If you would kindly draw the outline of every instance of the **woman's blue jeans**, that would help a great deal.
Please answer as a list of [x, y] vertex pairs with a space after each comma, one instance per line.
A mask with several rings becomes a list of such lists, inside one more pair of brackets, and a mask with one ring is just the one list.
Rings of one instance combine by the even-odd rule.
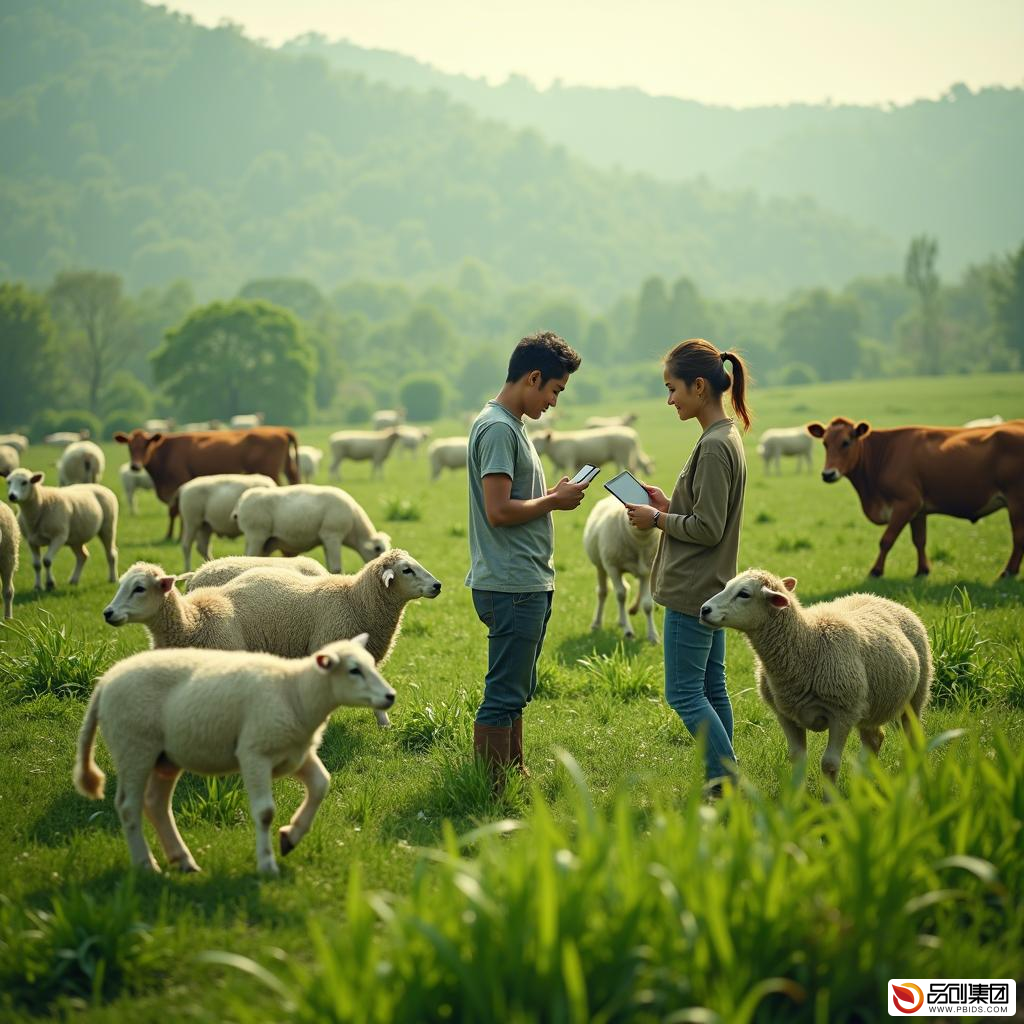
[[732, 773], [736, 760], [732, 744], [733, 730], [733, 714], [726, 686], [724, 629], [712, 630], [701, 624], [697, 617], [666, 609], [664, 624], [665, 693], [667, 703], [679, 715], [690, 734], [704, 741], [705, 771], [708, 780], [717, 780]]

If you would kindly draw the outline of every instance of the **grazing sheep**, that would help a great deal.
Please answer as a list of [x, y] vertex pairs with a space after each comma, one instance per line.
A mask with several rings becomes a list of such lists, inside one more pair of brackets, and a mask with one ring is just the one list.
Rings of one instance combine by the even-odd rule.
[[382, 472], [382, 466], [398, 440], [400, 435], [397, 429], [392, 428], [384, 431], [339, 431], [330, 435], [329, 441], [332, 457], [330, 473], [333, 478], [340, 478], [340, 465], [344, 459], [372, 462], [372, 476], [379, 476]]
[[87, 428], [83, 428], [77, 432], [69, 431], [60, 431], [51, 433], [44, 436], [43, 443], [59, 447], [65, 447], [70, 444], [89, 438], [90, 432]]
[[374, 430], [382, 430], [387, 428], [396, 427], [404, 422], [404, 410], [398, 410], [387, 409], [374, 412], [372, 416], [372, 422]]
[[145, 421], [143, 425], [144, 430], [151, 433], [156, 432], [172, 432], [175, 428], [175, 420], [171, 418], [150, 418]]
[[390, 548], [390, 536], [376, 530], [365, 511], [347, 492], [336, 487], [305, 484], [266, 489], [260, 488], [247, 491], [241, 496], [233, 513], [240, 529], [246, 535], [246, 556], [268, 555], [278, 549], [286, 555], [298, 555], [322, 544], [328, 569], [333, 573], [342, 572], [341, 549], [343, 545], [357, 551], [365, 562]]
[[604, 427], [578, 431], [555, 432], [549, 431], [532, 439], [537, 452], [548, 456], [557, 469], [572, 476], [586, 462], [599, 467], [609, 462], [616, 463], [620, 471], [628, 469], [632, 472], [650, 473], [653, 469], [653, 461], [641, 450], [638, 434], [630, 427]]
[[29, 437], [16, 433], [10, 433], [8, 434], [0, 434], [0, 445], [5, 445], [16, 449], [19, 453], [23, 453], [29, 446]]
[[628, 585], [622, 576], [626, 572], [632, 573], [639, 582], [639, 594], [629, 612], [633, 614], [642, 607], [647, 621], [647, 639], [654, 644], [659, 640], [653, 619], [653, 603], [650, 586], [650, 575], [660, 536], [657, 530], [640, 531], [630, 524], [625, 506], [615, 497], [609, 496], [597, 502], [588, 516], [583, 533], [584, 550], [597, 570], [597, 603], [591, 628], [597, 630], [601, 625], [610, 575], [618, 604], [619, 623], [628, 639], [635, 635], [626, 611]]
[[248, 794], [255, 830], [258, 871], [278, 875], [270, 831], [275, 812], [271, 779], [288, 775], [301, 781], [306, 796], [287, 826], [278, 831], [282, 857], [291, 852], [308, 831], [329, 787], [330, 777], [316, 753], [330, 714], [339, 706], [391, 707], [396, 696], [365, 649], [365, 635], [349, 640], [328, 645], [306, 658], [294, 660], [247, 652], [179, 650], [147, 651], [118, 662], [101, 677], [93, 691], [79, 735], [72, 781], [80, 794], [93, 799], [103, 798], [105, 777], [93, 758], [96, 729], [101, 731], [117, 773], [116, 807], [135, 867], [159, 871], [142, 830], [143, 811], [154, 827], [170, 864], [188, 872], [200, 870], [178, 831], [172, 809], [172, 795], [182, 770], [210, 776], [240, 773]]
[[252, 568], [277, 568], [290, 570], [309, 576], [329, 576], [328, 570], [314, 559], [305, 556], [283, 557], [261, 557], [227, 556], [208, 561], [195, 571], [177, 575], [177, 582], [185, 582], [187, 594], [201, 587], [216, 587], [226, 583]]
[[137, 515], [136, 492], [140, 490], [154, 491], [154, 487], [152, 479], [144, 469], [133, 469], [130, 462], [125, 462], [118, 467], [118, 474], [130, 514]]
[[997, 414], [993, 416], [973, 419], [963, 424], [964, 428], [980, 428], [996, 426], [1001, 424], [1005, 421], [1001, 415]]
[[0, 444], [0, 475], [5, 476], [20, 466], [20, 459], [19, 450], [10, 445]]
[[765, 430], [759, 439], [757, 450], [764, 460], [765, 474], [768, 475], [773, 465], [777, 473], [781, 474], [781, 456], [796, 456], [798, 472], [802, 462], [805, 466], [808, 472], [812, 472], [812, 456], [814, 440], [804, 426], [791, 428], [776, 428]]
[[242, 494], [253, 488], [276, 488], [275, 480], [263, 474], [213, 474], [192, 479], [181, 486], [176, 494], [182, 525], [181, 545], [184, 558], [184, 569], [187, 573], [191, 568], [191, 552], [193, 541], [204, 561], [210, 558], [210, 540], [213, 535], [230, 538], [238, 537], [242, 532], [232, 515]]
[[3, 598], [3, 614], [5, 619], [13, 618], [14, 580], [18, 564], [19, 545], [21, 534], [16, 517], [7, 505], [0, 504], [0, 586]]
[[[384, 663], [397, 638], [406, 603], [418, 597], [436, 598], [442, 585], [406, 552], [396, 548], [383, 554], [351, 576], [311, 576], [278, 567], [252, 568], [219, 587], [204, 586], [181, 595], [174, 586], [175, 578], [156, 565], [138, 562], [124, 573], [114, 597], [103, 613], [107, 623], [116, 627], [129, 623], [141, 623], [150, 635], [152, 647], [190, 647], [263, 651], [286, 657], [302, 657], [330, 642], [369, 632], [368, 649], [378, 663]], [[377, 713], [379, 724], [388, 725], [387, 714]]]
[[[7, 477], [9, 501], [19, 505], [19, 525], [26, 542], [32, 551], [36, 590], [41, 589], [40, 565], [46, 568], [46, 589], [53, 589], [52, 562], [61, 546], [69, 546], [75, 554], [76, 564], [69, 583], [76, 586], [89, 554], [86, 543], [98, 535], [105, 549], [109, 581], [117, 580], [117, 558], [116, 535], [118, 506], [116, 496], [107, 488], [98, 484], [79, 484], [61, 488], [43, 486], [44, 472], [34, 473], [27, 469], [17, 469]], [[47, 547], [45, 557], [41, 557], [41, 549]]]
[[604, 417], [598, 416], [589, 417], [585, 422], [585, 428], [588, 429], [608, 427], [630, 427], [636, 420], [638, 416], [634, 413], [622, 414], [624, 415]]
[[262, 426], [265, 420], [265, 416], [263, 412], [258, 412], [249, 414], [238, 414], [231, 417], [228, 423], [232, 429], [247, 429], [256, 428]]
[[74, 484], [93, 484], [101, 481], [105, 469], [105, 456], [101, 448], [93, 442], [86, 440], [81, 440], [67, 446], [63, 452], [57, 463], [59, 487]]
[[850, 730], [857, 727], [864, 746], [877, 754], [883, 739], [882, 725], [900, 715], [907, 730], [911, 712], [918, 720], [929, 696], [933, 663], [927, 631], [919, 617], [901, 604], [870, 594], [854, 594], [803, 608], [795, 595], [796, 579], [781, 579], [761, 569], [750, 569], [734, 578], [701, 608], [701, 621], [712, 628], [731, 627], [744, 632], [756, 656], [756, 674], [761, 696], [776, 715], [786, 737], [791, 760], [806, 756], [806, 730], [830, 732], [821, 771], [834, 783], [840, 769], [842, 754]]
[[309, 445], [300, 445], [298, 449], [298, 464], [301, 483], [309, 483], [317, 473], [324, 454], [322, 449]]
[[420, 428], [411, 426], [401, 425], [397, 427], [399, 438], [398, 446], [400, 451], [410, 455], [416, 453], [421, 445], [431, 434], [430, 428]]
[[431, 472], [431, 480], [436, 480], [440, 475], [443, 468], [457, 469], [466, 467], [468, 458], [468, 437], [448, 437], [438, 439], [431, 443], [427, 451]]

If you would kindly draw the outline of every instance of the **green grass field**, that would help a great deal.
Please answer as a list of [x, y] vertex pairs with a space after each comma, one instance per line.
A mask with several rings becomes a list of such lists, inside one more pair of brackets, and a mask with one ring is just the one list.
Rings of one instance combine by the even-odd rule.
[[[591, 634], [595, 578], [580, 541], [588, 510], [605, 493], [598, 478], [578, 512], [555, 514], [557, 587], [539, 692], [524, 721], [533, 788], [513, 785], [496, 801], [469, 760], [471, 724], [486, 663], [486, 639], [463, 583], [467, 561], [465, 472], [430, 483], [425, 455], [392, 457], [378, 482], [363, 464], [345, 464], [343, 483], [374, 519], [445, 584], [439, 600], [412, 603], [385, 675], [398, 691], [391, 731], [379, 731], [369, 710], [342, 709], [334, 715], [320, 753], [334, 781], [312, 831], [270, 882], [258, 877], [245, 797], [234, 783], [185, 778], [175, 795], [179, 827], [204, 872], [196, 876], [134, 877], [113, 805], [113, 776], [104, 802], [87, 802], [70, 785], [75, 739], [92, 670], [147, 646], [142, 626], [106, 627], [100, 612], [112, 594], [98, 541], [77, 590], [67, 587], [73, 555], [58, 555], [56, 592], [33, 593], [31, 559], [23, 545], [13, 624], [0, 628], [0, 814], [0, 1006], [6, 1019], [69, 1013], [91, 1021], [166, 1020], [881, 1020], [888, 977], [1020, 976], [1024, 705], [1022, 582], [997, 579], [1012, 546], [1005, 510], [974, 524], [936, 516], [928, 521], [932, 576], [918, 581], [909, 531], [899, 538], [882, 580], [867, 579], [882, 529], [865, 520], [851, 485], [821, 483], [819, 454], [809, 475], [784, 460], [782, 476], [765, 477], [754, 447], [760, 430], [843, 414], [879, 425], [962, 422], [979, 415], [1024, 416], [1024, 374], [851, 383], [756, 391], [740, 569], [753, 564], [796, 577], [804, 604], [863, 588], [902, 601], [917, 611], [941, 641], [942, 698], [925, 712], [928, 753], [915, 754], [892, 728], [877, 767], [866, 763], [851, 737], [836, 799], [823, 803], [818, 764], [825, 736], [811, 735], [806, 783], [787, 766], [782, 732], [753, 689], [751, 653], [740, 635], [728, 635], [728, 669], [744, 788], [712, 808], [700, 804], [700, 754], [661, 697], [661, 647], [619, 638], [610, 598], [604, 630]], [[668, 492], [700, 430], [654, 399], [631, 403], [658, 484]], [[151, 493], [141, 493], [137, 518], [121, 512], [119, 571], [140, 559], [182, 570], [180, 547], [162, 542], [167, 514]], [[55, 481], [55, 451], [34, 447], [21, 460]], [[279, 822], [300, 802], [297, 782], [275, 783]], [[603, 409], [574, 407], [571, 382], [560, 406], [566, 428]], [[116, 471], [126, 450], [109, 443], [105, 483], [120, 494]], [[326, 447], [327, 427], [299, 430], [300, 441]], [[215, 555], [242, 553], [242, 542], [214, 539]], [[434, 425], [434, 437], [465, 432], [453, 421]], [[345, 548], [344, 569], [355, 572], [360, 560]]]

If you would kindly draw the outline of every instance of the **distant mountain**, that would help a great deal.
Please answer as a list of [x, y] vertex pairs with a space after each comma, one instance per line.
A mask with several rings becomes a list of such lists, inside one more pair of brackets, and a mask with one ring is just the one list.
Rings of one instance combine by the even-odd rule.
[[752, 190], [763, 196], [811, 196], [825, 208], [892, 235], [902, 246], [914, 234], [926, 232], [939, 236], [943, 269], [948, 272], [1018, 244], [1024, 235], [1024, 204], [1021, 200], [1020, 169], [1024, 164], [1024, 89], [990, 88], [973, 93], [961, 85], [952, 87], [945, 98], [892, 108], [796, 105], [735, 110], [675, 98], [651, 96], [634, 89], [599, 89], [556, 85], [542, 91], [520, 76], [493, 87], [483, 80], [447, 74], [407, 56], [307, 35], [285, 45], [285, 52], [319, 54], [340, 68], [362, 73], [374, 80], [409, 89], [442, 91], [479, 113], [517, 127], [531, 127], [599, 167], [619, 167], [681, 182], [704, 176], [717, 188]]
[[467, 257], [491, 266], [508, 282], [571, 286], [598, 303], [632, 289], [648, 274], [689, 275], [708, 292], [770, 295], [811, 284], [839, 284], [856, 275], [898, 268], [903, 247], [878, 230], [857, 227], [806, 198], [762, 200], [750, 192], [726, 193], [704, 182], [677, 183], [594, 166], [538, 134], [483, 119], [446, 94], [409, 92], [332, 68], [319, 57], [283, 54], [245, 39], [235, 27], [201, 28], [186, 17], [132, 0], [6, 0], [0, 11], [0, 225], [0, 275], [41, 283], [66, 266], [118, 269], [134, 287], [188, 277], [201, 297], [232, 292], [246, 279], [282, 275], [304, 276], [327, 288], [356, 276], [424, 279], [458, 268]]

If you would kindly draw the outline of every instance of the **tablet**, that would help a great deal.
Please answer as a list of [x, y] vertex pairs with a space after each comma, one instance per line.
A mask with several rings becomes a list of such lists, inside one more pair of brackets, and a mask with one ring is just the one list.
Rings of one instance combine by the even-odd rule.
[[589, 483], [600, 471], [599, 467], [590, 464], [586, 464], [571, 478], [570, 483], [579, 484]]
[[605, 483], [604, 487], [623, 503], [651, 505], [651, 499], [647, 492], [631, 473], [627, 470], [620, 473]]

